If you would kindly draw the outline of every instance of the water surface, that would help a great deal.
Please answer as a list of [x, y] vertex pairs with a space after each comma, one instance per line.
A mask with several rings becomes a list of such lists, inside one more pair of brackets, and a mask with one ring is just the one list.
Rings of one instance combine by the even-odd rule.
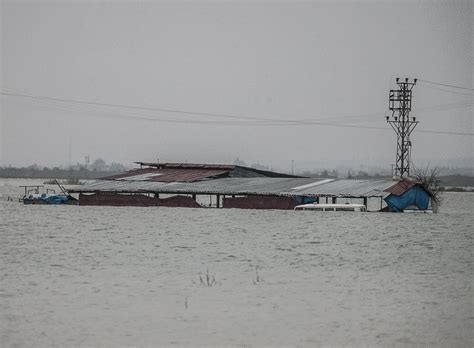
[[[1, 346], [59, 346], [174, 345], [178, 346], [221, 345], [357, 346], [472, 346], [474, 341], [472, 242], [474, 194], [446, 193], [440, 214], [415, 214], [269, 211], [218, 209], [52, 206], [32, 206], [6, 201], [6, 197], [22, 195], [17, 186], [28, 181], [0, 179], [0, 320]], [[216, 284], [206, 286], [206, 272]]]

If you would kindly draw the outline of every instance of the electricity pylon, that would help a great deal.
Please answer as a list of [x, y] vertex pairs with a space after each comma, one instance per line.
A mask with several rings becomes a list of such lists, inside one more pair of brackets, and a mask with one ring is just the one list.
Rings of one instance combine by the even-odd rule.
[[407, 78], [404, 79], [396, 78], [396, 82], [399, 86], [399, 90], [390, 90], [389, 97], [389, 108], [392, 112], [392, 116], [386, 116], [386, 120], [390, 125], [397, 135], [397, 149], [395, 167], [395, 176], [402, 178], [410, 176], [411, 150], [412, 144], [410, 140], [410, 135], [418, 123], [415, 117], [410, 118], [409, 114], [411, 110], [412, 102], [412, 88], [416, 85], [417, 79], [411, 81]]

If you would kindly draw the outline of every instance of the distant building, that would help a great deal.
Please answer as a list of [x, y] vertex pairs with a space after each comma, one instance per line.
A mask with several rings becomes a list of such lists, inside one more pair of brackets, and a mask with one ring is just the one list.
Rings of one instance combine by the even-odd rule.
[[297, 205], [307, 203], [363, 203], [369, 211], [402, 211], [407, 209], [424, 210], [431, 208], [431, 195], [418, 183], [410, 180], [396, 181], [389, 179], [363, 180], [310, 178], [245, 167], [236, 165], [135, 162], [141, 167], [121, 174], [106, 177], [93, 183], [74, 188], [70, 192], [79, 194], [79, 205], [138, 206], [206, 207], [227, 208], [266, 209], [292, 209]]

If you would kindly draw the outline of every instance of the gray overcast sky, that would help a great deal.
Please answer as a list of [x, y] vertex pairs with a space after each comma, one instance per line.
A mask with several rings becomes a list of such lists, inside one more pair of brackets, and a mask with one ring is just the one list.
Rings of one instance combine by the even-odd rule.
[[[70, 162], [83, 162], [86, 154], [128, 164], [135, 160], [231, 162], [237, 157], [251, 163], [257, 161], [277, 169], [289, 168], [292, 159], [298, 168], [305, 169], [344, 161], [353, 165], [376, 165], [387, 167], [394, 162], [396, 137], [383, 118], [388, 112], [388, 89], [393, 88], [395, 76], [417, 78], [473, 88], [473, 5], [471, 1], [227, 1], [223, 2], [199, 1], [104, 2], [94, 1], [23, 1], [3, 0], [1, 10], [1, 92], [112, 104], [256, 117], [280, 120], [322, 119], [326, 122], [386, 128], [386, 130], [316, 125], [263, 125], [259, 121], [145, 110], [81, 105], [7, 96], [1, 96], [0, 165], [66, 165]], [[421, 123], [412, 135], [414, 160], [441, 162], [472, 158], [472, 136], [423, 133], [416, 130], [434, 130], [472, 133], [473, 92], [419, 83], [414, 89], [414, 114]]]

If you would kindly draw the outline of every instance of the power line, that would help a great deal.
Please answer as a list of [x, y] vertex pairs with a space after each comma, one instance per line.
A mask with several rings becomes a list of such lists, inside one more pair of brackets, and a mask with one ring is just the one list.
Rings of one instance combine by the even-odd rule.
[[420, 113], [420, 112], [441, 111], [445, 111], [453, 109], [464, 108], [473, 106], [473, 102], [471, 101], [463, 101], [459, 102], [456, 102], [444, 104], [440, 104], [418, 108], [416, 108], [411, 111]]
[[[162, 112], [192, 115], [227, 118], [242, 119], [262, 121], [275, 121], [274, 119], [258, 117], [254, 117], [235, 115], [192, 111], [172, 109], [162, 108], [155, 108], [149, 107], [135, 106], [120, 104], [104, 103], [85, 101], [61, 98], [43, 97], [24, 94], [0, 92], [1, 95], [34, 99], [42, 100], [46, 100], [56, 102], [70, 103], [86, 105], [111, 107], [137, 110], [154, 111], [158, 111]], [[298, 122], [296, 121], [288, 121], [291, 122]]]
[[457, 91], [445, 89], [446, 88], [442, 88], [431, 86], [429, 86], [421, 84], [422, 85], [418, 85], [423, 88], [427, 88], [435, 90], [442, 91], [455, 94], [462, 95], [473, 96], [473, 94], [471, 93], [465, 93]]
[[[367, 122], [364, 120], [360, 120], [354, 121], [353, 119], [368, 118], [366, 119], [379, 118], [383, 114], [382, 112], [366, 114], [338, 116], [326, 117], [314, 119], [315, 118], [309, 118], [293, 120], [285, 119], [277, 119], [261, 117], [253, 117], [238, 115], [236, 115], [190, 111], [162, 108], [156, 108], [118, 104], [93, 102], [59, 98], [44, 97], [15, 93], [0, 92], [1, 95], [33, 99], [37, 101], [48, 101], [58, 103], [72, 103], [80, 105], [97, 106], [102, 106], [147, 111], [157, 111], [169, 113], [177, 113], [187, 115], [193, 115], [215, 117], [250, 120], [284, 123], [307, 124], [307, 122], [322, 121], [335, 121], [340, 120], [354, 122]], [[436, 105], [414, 109], [413, 112], [444, 111], [455, 109], [469, 107], [473, 104], [470, 100], [460, 102]], [[214, 121], [195, 121], [198, 123], [216, 122]], [[339, 124], [342, 122], [330, 122]]]
[[[168, 119], [139, 115], [133, 115], [129, 113], [125, 114], [121, 111], [103, 110], [89, 110], [82, 108], [75, 108], [70, 105], [52, 104], [48, 101], [39, 100], [35, 100], [35, 102], [43, 106], [56, 108], [62, 110], [77, 112], [77, 111], [82, 112], [96, 113], [99, 117], [127, 119], [133, 119], [147, 121], [151, 121], [169, 123], [194, 124], [216, 125], [235, 126], [290, 126], [311, 125], [336, 126], [354, 128], [360, 128], [379, 129], [384, 130], [384, 128], [370, 127], [351, 125], [347, 125], [328, 122], [321, 122], [309, 120], [304, 121], [300, 120], [283, 120], [269, 119], [269, 121], [252, 122], [246, 121], [239, 122], [233, 121], [220, 121], [212, 120], [212, 121], [188, 119], [183, 120], [175, 119]], [[103, 113], [98, 115], [97, 112]]]
[[465, 90], [474, 91], [474, 89], [472, 88], [465, 87], [461, 86], [448, 84], [431, 81], [422, 79], [418, 79], [418, 81], [424, 82], [430, 84], [442, 86]]
[[[262, 117], [236, 115], [204, 112], [190, 111], [162, 108], [156, 108], [118, 104], [104, 103], [58, 98], [44, 97], [15, 93], [0, 92], [0, 95], [19, 97], [63, 103], [70, 103], [95, 106], [101, 106], [131, 109], [149, 111], [157, 111], [169, 113], [175, 113], [191, 115], [240, 119], [263, 121], [296, 123], [314, 121], [314, 119], [308, 119], [308, 118], [296, 120], [266, 118]], [[447, 110], [468, 107], [472, 105], [472, 101], [463, 101], [453, 103], [443, 104], [413, 109], [414, 112], [421, 112], [437, 110]], [[359, 118], [367, 118], [380, 117], [383, 113], [376, 113], [353, 115], [337, 116], [318, 118], [317, 121], [323, 121], [327, 120], [331, 121], [339, 119], [345, 120]]]
[[[294, 125], [303, 125], [312, 124], [331, 125], [331, 122], [318, 122], [310, 120], [281, 120], [275, 119], [240, 116], [223, 114], [212, 114], [208, 113], [185, 111], [187, 112], [181, 112], [177, 110], [172, 110], [176, 113], [179, 113], [191, 115], [210, 115], [222, 117], [228, 117], [240, 119], [261, 121], [259, 122], [234, 122], [195, 120], [186, 120], [166, 119], [146, 116], [125, 114], [125, 115], [119, 111], [103, 110], [99, 111], [113, 114], [109, 116], [120, 118], [129, 119], [136, 119], [148, 121], [153, 121], [173, 123], [196, 124], [224, 125], [239, 126], [247, 125], [256, 126]], [[79, 111], [96, 112], [99, 110], [87, 110], [82, 108], [78, 109], [72, 108], [71, 105], [65, 105], [57, 104], [57, 102], [64, 103], [72, 102], [72, 100], [64, 99], [39, 97], [10, 93], [0, 93], [0, 95], [4, 95], [25, 98], [32, 98], [37, 103], [48, 106], [70, 111]], [[122, 107], [117, 104], [106, 104], [91, 102], [74, 101], [77, 106], [107, 106]], [[157, 111], [169, 110], [167, 109], [150, 108], [133, 106], [122, 106], [125, 108], [132, 108], [135, 110], [144, 111], [142, 110], [148, 111], [152, 110]], [[361, 116], [353, 116], [357, 117]]]
[[[202, 112], [162, 108], [158, 108], [135, 106], [120, 104], [104, 103], [85, 101], [61, 98], [43, 97], [17, 93], [0, 92], [1, 95], [25, 98], [46, 101], [65, 103], [71, 103], [81, 105], [100, 106], [120, 108], [130, 109], [134, 110], [153, 111], [190, 115], [227, 118], [260, 121], [285, 123], [304, 124], [309, 121], [313, 121], [314, 119], [291, 120], [287, 119], [276, 119], [265, 117], [260, 117], [226, 114]], [[351, 115], [339, 116], [321, 118], [316, 119], [319, 121], [354, 118], [369, 117], [375, 116], [380, 117], [382, 113], [374, 113], [370, 114]], [[212, 123], [216, 121], [208, 121]]]
[[462, 132], [445, 131], [429, 130], [418, 130], [415, 132], [421, 133], [440, 134], [456, 135], [467, 136], [474, 136], [474, 133]]
[[[299, 121], [299, 123], [295, 123], [289, 124], [278, 121], [273, 123], [267, 122], [261, 122], [257, 123], [253, 122], [233, 122], [211, 121], [189, 120], [174, 120], [151, 117], [126, 114], [120, 113], [122, 112], [101, 110], [99, 111], [110, 114], [108, 115], [97, 114], [98, 117], [113, 118], [157, 122], [180, 124], [214, 125], [235, 126], [254, 126], [258, 127], [265, 126], [270, 126], [274, 127], [283, 126], [319, 125], [326, 126], [336, 126], [348, 128], [370, 129], [386, 131], [390, 129], [384, 127], [366, 126], [346, 124], [316, 122], [308, 120], [309, 121]], [[474, 135], [473, 133], [427, 130], [419, 130], [416, 131], [420, 133], [470, 136]], [[91, 111], [82, 109], [76, 109], [63, 105], [52, 104], [45, 103], [46, 106], [50, 106], [65, 110], [76, 112], [79, 111]], [[97, 110], [92, 110], [92, 112], [97, 112]]]
[[[59, 105], [56, 103], [71, 103], [80, 106], [103, 106], [130, 109], [141, 111], [155, 111], [170, 112], [182, 114], [193, 115], [221, 117], [226, 117], [238, 119], [261, 121], [262, 122], [234, 122], [195, 120], [186, 120], [166, 119], [146, 116], [125, 114], [115, 111], [110, 115], [104, 115], [108, 117], [126, 119], [134, 119], [146, 121], [182, 124], [215, 125], [234, 126], [288, 126], [317, 125], [335, 127], [365, 129], [381, 130], [385, 131], [389, 130], [388, 128], [378, 127], [329, 122], [324, 122], [310, 119], [302, 120], [277, 120], [268, 118], [264, 118], [211, 113], [184, 111], [168, 109], [143, 107], [104, 103], [80, 101], [69, 99], [52, 98], [42, 97], [13, 93], [0, 92], [1, 95], [32, 99], [41, 104], [58, 108], [70, 111], [86, 111], [91, 112], [90, 110], [76, 109], [66, 105]], [[454, 135], [472, 136], [474, 133], [430, 130], [417, 130], [421, 133], [428, 133]], [[341, 118], [348, 118], [363, 117], [364, 115], [354, 115], [350, 116], [341, 116]], [[370, 114], [364, 116], [375, 116], [380, 117], [382, 113], [378, 114]], [[95, 110], [94, 112], [111, 112], [113, 111]], [[458, 104], [458, 103], [445, 104], [447, 105]], [[98, 117], [104, 117], [100, 113]], [[55, 103], [52, 106], [49, 102]], [[433, 107], [440, 107], [440, 104]]]
[[[473, 102], [469, 101], [461, 101], [463, 102], [458, 102], [428, 106], [419, 108], [411, 109], [415, 114], [424, 113], [445, 112], [445, 111], [469, 108], [473, 106]], [[364, 116], [367, 119], [357, 120], [348, 120], [346, 121], [352, 123], [359, 122], [371, 122], [375, 117], [379, 119], [382, 113], [376, 113], [378, 114]]]

